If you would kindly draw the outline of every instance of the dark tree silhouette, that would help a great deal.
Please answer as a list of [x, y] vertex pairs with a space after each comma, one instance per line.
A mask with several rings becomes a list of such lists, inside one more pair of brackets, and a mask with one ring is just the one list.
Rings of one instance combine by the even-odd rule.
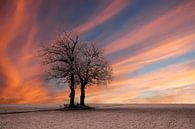
[[74, 74], [75, 68], [75, 62], [77, 57], [79, 53], [79, 43], [80, 43], [78, 35], [73, 35], [73, 34], [68, 32], [64, 32], [61, 36], [60, 34], [57, 39], [47, 45], [42, 47], [41, 54], [42, 64], [46, 66], [46, 71], [47, 79], [57, 79], [59, 82], [59, 80], [62, 82], [68, 82], [71, 93], [70, 91], [70, 101], [69, 106], [72, 107], [74, 106], [75, 90], [75, 72]]
[[109, 82], [112, 78], [112, 70], [109, 64], [106, 60], [103, 54], [103, 50], [102, 50], [99, 48], [93, 43], [83, 43], [80, 48], [80, 51], [79, 58], [77, 58], [76, 62], [76, 74], [80, 82], [81, 86], [80, 104], [81, 106], [85, 106], [85, 89], [87, 85], [101, 84], [105, 84]]

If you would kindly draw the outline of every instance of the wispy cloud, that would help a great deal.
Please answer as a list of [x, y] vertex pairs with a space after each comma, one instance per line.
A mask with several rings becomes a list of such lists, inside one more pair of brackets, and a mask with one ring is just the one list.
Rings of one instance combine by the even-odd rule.
[[94, 28], [110, 19], [122, 11], [130, 2], [129, 2], [125, 0], [113, 0], [108, 6], [101, 10], [97, 10], [100, 12], [95, 12], [92, 17], [82, 24], [74, 29], [74, 30], [72, 31], [77, 32], [80, 34], [84, 33]]
[[195, 35], [193, 34], [190, 35], [184, 36], [183, 37], [179, 36], [175, 38], [166, 39], [166, 40], [158, 42], [157, 45], [155, 45], [147, 46], [146, 49], [141, 50], [141, 52], [139, 49], [141, 48], [138, 48], [138, 52], [137, 54], [133, 55], [128, 58], [121, 60], [120, 60], [113, 64], [114, 72], [117, 75], [115, 76], [135, 71], [140, 68], [146, 65], [157, 62], [163, 60], [173, 57], [181, 55], [186, 53], [195, 49], [194, 40], [195, 42]]
[[[195, 10], [193, 9], [194, 7], [194, 3], [193, 1], [191, 2], [180, 6], [172, 9], [172, 10], [169, 11], [148, 23], [140, 27], [138, 27], [128, 32], [124, 32], [126, 33], [121, 37], [117, 39], [105, 46], [105, 52], [108, 54], [115, 52], [120, 51], [127, 48], [144, 41], [150, 38], [154, 38], [154, 40], [157, 36], [164, 35], [167, 33], [170, 35], [175, 32], [179, 30], [179, 28], [183, 26], [184, 24], [186, 27], [189, 26], [193, 26], [193, 24], [190, 24], [188, 25], [188, 21], [193, 21], [195, 20], [194, 18]], [[190, 27], [187, 31], [187, 33], [191, 32]], [[185, 32], [180, 32], [183, 33]]]
[[[195, 67], [193, 67], [194, 61], [192, 60], [190, 61], [170, 66], [154, 72], [143, 75], [135, 76], [131, 78], [124, 80], [120, 80], [113, 82], [105, 92], [100, 92], [96, 94], [95, 95], [95, 99], [92, 95], [92, 97], [88, 98], [95, 101], [100, 101], [104, 98], [108, 98], [103, 101], [107, 103], [114, 102], [135, 103], [164, 103], [169, 102], [185, 103], [194, 102], [193, 98], [194, 94], [192, 92], [191, 94], [191, 89], [194, 89], [195, 79]], [[179, 94], [183, 91], [185, 91], [185, 94]], [[189, 100], [184, 96], [190, 96]], [[175, 99], [167, 99], [171, 97], [170, 96]]]

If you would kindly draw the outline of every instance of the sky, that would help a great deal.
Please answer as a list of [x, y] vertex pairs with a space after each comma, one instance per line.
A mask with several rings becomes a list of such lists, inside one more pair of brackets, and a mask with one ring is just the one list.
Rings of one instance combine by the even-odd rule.
[[[100, 47], [104, 50], [105, 56], [112, 66], [114, 79], [110, 84], [101, 86], [95, 86], [87, 87], [86, 98], [86, 103], [152, 103], [156, 104], [161, 103], [195, 103], [195, 0], [112, 0], [18, 0], [0, 0], [0, 104], [7, 104], [14, 103], [18, 104], [35, 103], [63, 103], [68, 101], [69, 91], [65, 85], [60, 85], [53, 82], [47, 82], [42, 79], [41, 75], [42, 68], [37, 57], [37, 53], [42, 43], [47, 43], [55, 39], [56, 36], [63, 31], [69, 31], [76, 32], [82, 40], [94, 41]], [[76, 93], [76, 101], [79, 101], [79, 86]]]

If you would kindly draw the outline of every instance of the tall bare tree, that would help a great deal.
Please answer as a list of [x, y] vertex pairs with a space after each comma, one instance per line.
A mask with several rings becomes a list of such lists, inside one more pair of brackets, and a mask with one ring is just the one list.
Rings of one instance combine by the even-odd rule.
[[68, 82], [71, 93], [70, 91], [70, 101], [69, 106], [72, 107], [74, 106], [75, 90], [75, 62], [77, 57], [79, 53], [79, 43], [80, 43], [78, 35], [74, 35], [74, 34], [67, 32], [62, 33], [64, 34], [59, 35], [57, 39], [47, 45], [42, 47], [41, 53], [42, 61], [43, 65], [46, 65], [46, 71], [47, 79], [57, 79], [59, 82], [59, 80], [62, 82]]
[[106, 60], [104, 56], [103, 51], [99, 48], [93, 43], [83, 43], [80, 48], [80, 51], [79, 58], [77, 58], [76, 63], [77, 66], [76, 69], [75, 73], [76, 71], [77, 76], [80, 81], [81, 88], [80, 103], [81, 106], [85, 106], [85, 89], [87, 85], [102, 84], [108, 83], [112, 78], [112, 70], [109, 64]]

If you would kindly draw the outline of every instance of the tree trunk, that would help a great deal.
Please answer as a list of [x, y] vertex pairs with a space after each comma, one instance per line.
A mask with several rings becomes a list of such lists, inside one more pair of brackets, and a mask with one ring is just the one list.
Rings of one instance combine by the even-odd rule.
[[85, 106], [85, 85], [87, 85], [83, 82], [81, 82], [81, 90], [80, 103], [81, 106]]
[[74, 107], [74, 103], [75, 91], [76, 90], [72, 89], [71, 88], [70, 99], [69, 107]]
[[70, 96], [70, 100], [69, 107], [74, 107], [75, 91], [74, 82], [75, 84], [74, 80], [75, 82], [74, 77], [74, 75], [71, 75], [70, 84], [70, 90], [71, 92], [69, 98]]

